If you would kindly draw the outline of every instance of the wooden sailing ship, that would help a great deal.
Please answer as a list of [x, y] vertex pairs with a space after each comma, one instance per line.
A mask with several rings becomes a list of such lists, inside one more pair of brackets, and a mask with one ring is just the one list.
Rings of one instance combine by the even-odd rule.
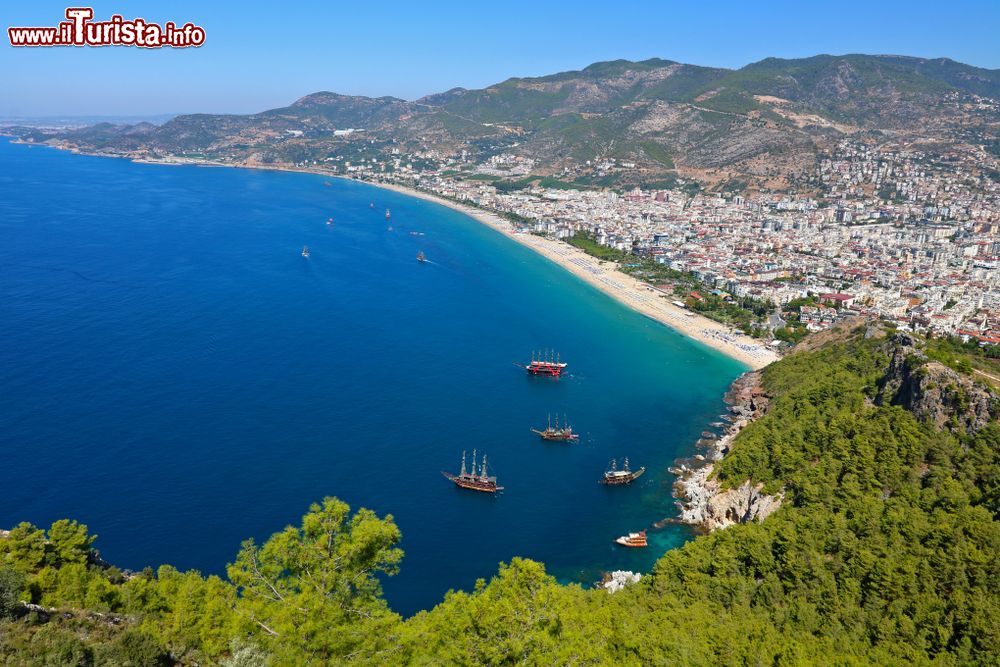
[[645, 472], [645, 467], [641, 467], [633, 472], [630, 468], [627, 456], [624, 460], [623, 469], [618, 470], [616, 460], [611, 461], [610, 469], [605, 472], [603, 477], [601, 483], [608, 486], [627, 485], [631, 483]]
[[488, 475], [487, 466], [487, 456], [484, 454], [481, 466], [477, 474], [477, 453], [474, 449], [471, 470], [466, 469], [466, 452], [463, 450], [461, 468], [458, 475], [442, 471], [443, 476], [461, 488], [490, 493], [495, 493], [504, 489], [497, 485], [497, 477]]
[[560, 427], [558, 415], [556, 415], [555, 426], [552, 422], [551, 415], [549, 415], [547, 429], [541, 430], [532, 428], [531, 431], [539, 435], [543, 440], [552, 441], [571, 442], [579, 439], [579, 435], [573, 432], [572, 426], [569, 425], [564, 416], [564, 424]]

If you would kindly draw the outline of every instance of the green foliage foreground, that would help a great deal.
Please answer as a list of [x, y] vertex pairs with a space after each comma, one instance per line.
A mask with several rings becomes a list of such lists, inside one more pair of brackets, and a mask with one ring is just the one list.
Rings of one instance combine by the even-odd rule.
[[[228, 580], [170, 568], [127, 575], [92, 559], [86, 526], [59, 521], [46, 532], [24, 523], [0, 542], [0, 659], [12, 665], [142, 665], [173, 664], [271, 665], [328, 664], [502, 665], [506, 664], [851, 665], [871, 664], [996, 665], [1000, 659], [1000, 429], [995, 422], [974, 436], [936, 431], [901, 408], [874, 406], [875, 386], [888, 364], [883, 342], [855, 340], [812, 352], [793, 355], [766, 370], [763, 382], [773, 397], [771, 411], [744, 431], [716, 472], [724, 484], [737, 485], [748, 478], [787, 495], [783, 508], [760, 524], [739, 525], [698, 538], [664, 555], [651, 575], [617, 594], [556, 583], [538, 563], [516, 558], [470, 592], [450, 592], [437, 607], [404, 620], [390, 610], [381, 596], [379, 577], [392, 575], [400, 565], [399, 532], [391, 516], [380, 518], [331, 498], [311, 507], [299, 526], [286, 528], [261, 545], [246, 541], [228, 569]], [[18, 601], [59, 609], [58, 614], [27, 607]]]

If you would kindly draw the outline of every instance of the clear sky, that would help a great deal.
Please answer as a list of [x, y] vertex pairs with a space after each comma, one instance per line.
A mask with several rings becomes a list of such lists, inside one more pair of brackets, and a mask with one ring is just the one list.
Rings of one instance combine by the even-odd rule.
[[[94, 0], [95, 19], [104, 20], [116, 13], [157, 23], [190, 21], [207, 29], [207, 43], [198, 49], [78, 48], [11, 48], [5, 33], [0, 53], [0, 117], [71, 115], [136, 115], [199, 111], [245, 113], [284, 105], [305, 94], [320, 90], [375, 96], [392, 95], [409, 99], [459, 86], [481, 87], [515, 76], [539, 75], [580, 68], [599, 60], [659, 57], [689, 63], [736, 68], [769, 56], [799, 57], [825, 53], [886, 53], [949, 58], [990, 69], [1000, 68], [1000, 0], [840, 0], [646, 1], [616, 0], [612, 2], [521, 0], [451, 2], [376, 0], [353, 2], [298, 0], [271, 2]], [[67, 0], [2, 0], [3, 27], [56, 25], [64, 16]]]

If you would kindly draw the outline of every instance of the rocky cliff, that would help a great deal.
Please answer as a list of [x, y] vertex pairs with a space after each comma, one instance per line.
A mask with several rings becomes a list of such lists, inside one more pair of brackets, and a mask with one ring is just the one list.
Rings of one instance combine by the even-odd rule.
[[[749, 480], [735, 488], [722, 491], [720, 481], [710, 478], [715, 466], [708, 464], [694, 470], [683, 467], [677, 470], [681, 476], [675, 486], [675, 494], [679, 500], [680, 515], [678, 520], [709, 531], [735, 524], [762, 520], [778, 509], [783, 499], [783, 494], [772, 496], [762, 492], [763, 484], [752, 485]], [[743, 375], [734, 382], [726, 397], [732, 421], [722, 438], [710, 444], [711, 452], [708, 460], [716, 461], [722, 458], [729, 450], [734, 439], [743, 428], [766, 412], [769, 400], [760, 383], [760, 372], [751, 372]]]
[[920, 349], [917, 339], [905, 334], [895, 334], [887, 343], [891, 358], [887, 372], [878, 384], [879, 390], [874, 402], [879, 405], [899, 405], [912, 413], [919, 419], [931, 422], [935, 428], [975, 433], [995, 418], [998, 411], [997, 397], [989, 388], [927, 357]]

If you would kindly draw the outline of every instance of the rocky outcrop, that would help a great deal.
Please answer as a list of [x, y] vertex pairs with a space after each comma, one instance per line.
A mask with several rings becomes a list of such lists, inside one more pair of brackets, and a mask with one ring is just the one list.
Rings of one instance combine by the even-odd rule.
[[939, 430], [944, 428], [971, 434], [980, 430], [994, 419], [998, 411], [998, 399], [990, 389], [938, 362], [932, 361], [918, 348], [916, 339], [906, 334], [895, 334], [888, 342], [891, 358], [888, 370], [878, 384], [879, 391], [875, 399], [876, 405], [899, 405], [914, 414], [918, 419], [932, 423]]
[[[701, 467], [693, 469], [682, 466], [674, 470], [681, 475], [674, 487], [680, 511], [677, 521], [697, 526], [708, 531], [736, 524], [762, 520], [778, 509], [783, 499], [783, 494], [772, 496], [762, 492], [763, 484], [751, 485], [749, 480], [736, 488], [723, 490], [719, 481], [711, 478], [714, 467], [710, 462]], [[760, 372], [746, 373], [735, 381], [726, 396], [732, 421], [723, 436], [711, 444], [708, 460], [717, 461], [728, 452], [735, 437], [747, 425], [765, 413], [768, 405], [768, 398], [760, 383]]]
[[722, 490], [718, 480], [710, 479], [713, 466], [707, 466], [696, 471], [681, 483], [686, 503], [682, 506], [680, 518], [682, 522], [695, 525], [709, 532], [721, 528], [740, 523], [763, 520], [779, 509], [784, 498], [784, 494], [771, 495], [763, 493], [763, 484], [752, 485], [749, 479], [737, 488]]
[[606, 574], [600, 585], [611, 594], [620, 591], [628, 585], [639, 582], [643, 578], [641, 574], [630, 571], [623, 571], [619, 570]]

